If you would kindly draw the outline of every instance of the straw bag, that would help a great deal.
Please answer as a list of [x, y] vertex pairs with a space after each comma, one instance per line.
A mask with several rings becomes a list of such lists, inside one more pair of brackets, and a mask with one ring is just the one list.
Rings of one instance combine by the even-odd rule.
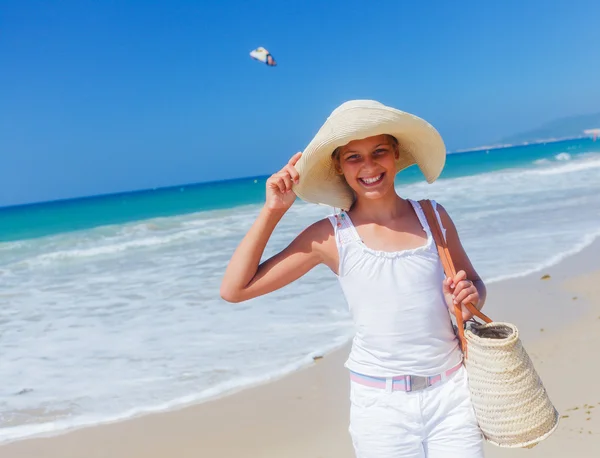
[[[458, 335], [464, 356], [464, 363], [468, 376], [468, 382], [475, 414], [485, 439], [496, 446], [513, 448], [520, 447], [531, 448], [554, 432], [559, 422], [559, 414], [551, 402], [539, 376], [521, 342], [517, 327], [513, 324], [502, 322], [494, 322], [480, 311], [472, 304], [466, 304], [466, 309], [486, 323], [478, 323], [474, 320], [463, 324], [461, 305], [455, 305], [455, 314]], [[454, 277], [456, 272], [432, 205], [429, 200], [420, 201], [426, 216], [438, 249], [439, 254], [447, 276]]]

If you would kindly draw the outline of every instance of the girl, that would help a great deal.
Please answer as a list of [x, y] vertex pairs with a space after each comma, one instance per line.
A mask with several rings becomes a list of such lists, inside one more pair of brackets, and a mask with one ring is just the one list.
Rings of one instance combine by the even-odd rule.
[[[476, 421], [470, 399], [462, 355], [449, 313], [453, 313], [454, 304], [473, 303], [480, 309], [485, 301], [485, 287], [461, 245], [455, 226], [443, 206], [433, 204], [457, 269], [455, 278], [446, 278], [426, 219], [419, 203], [396, 195], [394, 181], [397, 171], [416, 163], [430, 183], [438, 177], [445, 163], [445, 147], [437, 131], [424, 120], [373, 101], [358, 100], [345, 103], [333, 112], [304, 152], [295, 154], [284, 167], [267, 180], [266, 201], [256, 220], [232, 256], [222, 281], [221, 297], [230, 302], [244, 301], [286, 286], [322, 262], [337, 276], [354, 321], [356, 332], [346, 365], [351, 381], [350, 432], [357, 458], [398, 458], [402, 457], [457, 458], [483, 457], [483, 438]], [[261, 257], [274, 228], [295, 200], [297, 195], [307, 201], [338, 207], [341, 211], [306, 228], [282, 251], [261, 263]], [[470, 319], [470, 314], [463, 308], [463, 319]]]

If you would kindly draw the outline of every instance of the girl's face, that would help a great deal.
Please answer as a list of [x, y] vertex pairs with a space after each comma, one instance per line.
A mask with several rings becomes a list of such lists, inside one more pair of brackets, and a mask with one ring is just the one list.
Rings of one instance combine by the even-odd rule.
[[356, 194], [357, 198], [377, 199], [382, 197], [392, 190], [393, 192], [396, 169], [395, 161], [398, 157], [399, 153], [397, 145], [392, 138], [386, 135], [380, 135], [351, 142], [340, 148], [335, 163], [338, 173], [342, 172], [348, 184]]

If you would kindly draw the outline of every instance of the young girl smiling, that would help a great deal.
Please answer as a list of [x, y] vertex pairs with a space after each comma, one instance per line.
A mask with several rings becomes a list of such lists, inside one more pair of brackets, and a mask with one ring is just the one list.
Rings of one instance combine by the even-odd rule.
[[[337, 277], [353, 318], [356, 331], [346, 365], [351, 381], [350, 431], [357, 458], [429, 457], [434, 458], [474, 458], [483, 456], [483, 440], [471, 403], [461, 351], [450, 317], [455, 304], [473, 303], [479, 310], [485, 301], [486, 289], [466, 254], [450, 216], [442, 206], [432, 202], [457, 270], [455, 278], [445, 278], [432, 234], [420, 203], [397, 195], [394, 183], [397, 172], [415, 163], [431, 183], [439, 176], [445, 163], [445, 146], [437, 131], [425, 121], [415, 116], [370, 100], [359, 100], [344, 103], [333, 112], [303, 153], [296, 153], [282, 169], [267, 180], [265, 203], [256, 220], [233, 254], [222, 281], [221, 296], [227, 301], [238, 302], [266, 294], [290, 284], [319, 264], [326, 264]], [[323, 204], [342, 210], [307, 227], [285, 249], [261, 263], [261, 258], [271, 234], [297, 196], [308, 202]], [[470, 314], [463, 308], [463, 319], [470, 319]]]

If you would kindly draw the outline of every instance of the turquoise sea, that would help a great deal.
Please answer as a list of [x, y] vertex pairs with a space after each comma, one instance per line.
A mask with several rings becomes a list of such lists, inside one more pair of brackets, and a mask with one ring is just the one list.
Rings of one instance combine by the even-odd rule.
[[[101, 225], [118, 224], [159, 217], [166, 217], [212, 210], [233, 208], [239, 206], [260, 203], [264, 197], [264, 184], [268, 176], [262, 176], [207, 183], [194, 184], [147, 190], [11, 207], [0, 208], [0, 241], [16, 240], [90, 228]], [[547, 160], [554, 160], [556, 154], [565, 153], [575, 159], [587, 153], [600, 151], [599, 143], [586, 138], [560, 142], [449, 154], [441, 179], [448, 179], [470, 176], [518, 167], [525, 167]], [[417, 167], [410, 167], [398, 175], [398, 185], [417, 183], [423, 178]]]
[[[314, 356], [346, 343], [354, 330], [334, 275], [320, 266], [295, 283], [272, 294], [239, 304], [228, 304], [219, 298], [220, 280], [231, 253], [253, 221], [264, 198], [265, 176], [2, 208], [0, 208], [0, 378], [0, 442], [119, 419], [193, 403], [278, 376], [309, 363]], [[442, 177], [429, 186], [414, 166], [398, 174], [397, 193], [414, 199], [433, 198], [443, 204], [453, 218], [472, 261], [487, 283], [536, 271], [588, 246], [600, 233], [600, 141], [577, 140], [449, 154]], [[283, 248], [303, 227], [331, 213], [331, 209], [297, 201], [280, 223], [267, 247], [265, 257]]]

